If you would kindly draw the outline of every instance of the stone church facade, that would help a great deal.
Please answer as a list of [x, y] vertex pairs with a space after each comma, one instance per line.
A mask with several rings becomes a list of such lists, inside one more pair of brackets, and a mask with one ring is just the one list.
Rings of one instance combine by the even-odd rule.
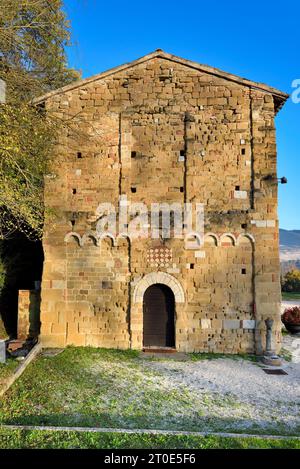
[[[273, 318], [273, 346], [278, 351], [280, 347], [280, 277], [277, 196], [276, 144], [274, 118], [288, 97], [280, 91], [158, 50], [140, 59], [52, 92], [35, 102], [65, 121], [53, 155], [53, 171], [45, 179], [45, 204], [51, 213], [47, 215], [43, 242], [45, 259], [42, 286], [41, 321], [41, 339], [44, 346], [59, 347], [69, 345], [139, 349], [164, 347], [189, 352], [261, 353], [264, 349], [265, 319]], [[160, 230], [158, 237], [147, 236], [131, 237], [126, 223], [121, 232], [100, 234], [97, 227], [102, 215], [97, 207], [104, 203], [112, 203], [118, 216], [120, 206], [143, 202], [148, 208], [154, 203], [204, 204], [204, 233], [202, 237], [186, 232], [184, 223], [182, 236], [165, 238]]]

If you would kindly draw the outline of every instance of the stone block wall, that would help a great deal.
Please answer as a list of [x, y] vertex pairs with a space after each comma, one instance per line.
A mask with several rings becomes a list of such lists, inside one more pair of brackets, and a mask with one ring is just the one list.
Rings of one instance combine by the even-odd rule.
[[25, 340], [29, 337], [37, 337], [40, 332], [40, 291], [38, 290], [19, 290], [18, 295], [18, 322], [17, 333], [18, 339]]
[[[275, 107], [272, 93], [181, 63], [159, 55], [49, 96], [45, 107], [69, 122], [61, 132], [53, 159], [53, 173], [45, 180], [45, 204], [56, 212], [55, 224], [49, 219], [45, 225], [44, 245], [45, 257], [42, 291], [42, 340], [48, 346], [62, 346], [69, 344], [124, 348], [142, 348], [142, 302], [134, 300], [142, 282], [150, 274], [154, 284], [161, 274], [172, 276], [175, 291], [182, 289], [185, 301], [176, 302], [176, 348], [183, 351], [242, 352], [261, 352], [264, 347], [264, 320], [268, 317], [275, 319], [273, 344], [280, 348], [280, 292], [277, 207], [277, 184], [267, 176], [276, 174]], [[143, 202], [149, 207], [154, 203], [203, 203], [205, 211], [205, 244], [195, 249], [189, 249], [184, 239], [161, 240], [142, 237], [136, 240], [119, 237], [115, 239], [98, 239], [96, 230], [98, 204], [108, 202], [117, 207], [121, 196], [132, 202]]]

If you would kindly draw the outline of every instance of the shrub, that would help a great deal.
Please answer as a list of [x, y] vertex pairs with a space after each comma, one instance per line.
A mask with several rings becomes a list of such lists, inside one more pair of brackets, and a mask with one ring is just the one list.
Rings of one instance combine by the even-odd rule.
[[284, 312], [281, 317], [282, 322], [284, 323], [299, 324], [300, 322], [300, 307], [298, 306], [293, 306], [295, 307], [286, 308]]
[[287, 292], [300, 292], [300, 271], [295, 269], [286, 273], [283, 278], [282, 283], [282, 291]]

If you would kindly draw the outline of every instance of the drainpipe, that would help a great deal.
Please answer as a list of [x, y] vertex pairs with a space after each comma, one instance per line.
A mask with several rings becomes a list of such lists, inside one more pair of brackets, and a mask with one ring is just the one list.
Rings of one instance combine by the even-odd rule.
[[188, 139], [189, 141], [188, 134], [188, 126], [189, 126], [191, 122], [195, 122], [195, 118], [188, 112], [186, 112], [184, 118], [184, 155], [185, 159], [184, 160], [184, 175], [183, 182], [184, 198], [184, 202], [185, 204], [188, 200], [187, 187], [187, 181], [188, 161]]
[[119, 166], [119, 180], [118, 184], [119, 192], [119, 198], [122, 194], [122, 116], [120, 112], [119, 117], [119, 139], [118, 146]]
[[255, 188], [254, 183], [255, 178], [254, 163], [254, 142], [253, 121], [253, 102], [252, 91], [250, 87], [250, 107], [249, 111], [250, 117], [250, 138], [251, 160], [251, 173], [250, 194], [250, 207], [253, 211], [255, 209], [255, 205], [254, 192]]
[[261, 345], [259, 329], [257, 329], [258, 323], [257, 317], [256, 298], [256, 274], [255, 253], [255, 245], [256, 244], [252, 243], [252, 287], [253, 307], [252, 316], [255, 321], [255, 328], [253, 329], [254, 337], [254, 347], [255, 353], [256, 355], [260, 355], [262, 351], [261, 349]]
[[[256, 292], [256, 265], [255, 260], [256, 252], [255, 245], [253, 242], [252, 255], [252, 284], [253, 306], [253, 319], [255, 320], [254, 337], [254, 347], [256, 355], [261, 355], [262, 351], [261, 339], [260, 332], [258, 328], [260, 322], [257, 315]], [[255, 209], [255, 170], [254, 163], [255, 165], [254, 148], [254, 133], [253, 110], [253, 101], [252, 90], [253, 89], [249, 88], [250, 106], [249, 105], [250, 127], [250, 137], [251, 159], [251, 171], [250, 194], [250, 208], [253, 212]]]
[[131, 350], [132, 348], [132, 340], [131, 319], [131, 295], [132, 291], [131, 284], [132, 279], [131, 266], [131, 241], [128, 237], [128, 269], [129, 273], [128, 292], [128, 296], [127, 317], [128, 326], [129, 340], [129, 346]]
[[188, 119], [188, 115], [186, 112], [184, 119], [184, 170], [183, 179], [184, 203], [186, 203], [187, 199], [187, 154], [188, 150], [187, 137], [187, 126], [189, 121]]

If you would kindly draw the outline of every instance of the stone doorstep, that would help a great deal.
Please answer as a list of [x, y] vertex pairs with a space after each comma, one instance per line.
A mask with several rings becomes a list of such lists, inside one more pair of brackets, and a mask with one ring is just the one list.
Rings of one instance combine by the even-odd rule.
[[190, 360], [190, 358], [186, 353], [182, 352], [178, 352], [174, 349], [172, 352], [166, 349], [163, 351], [159, 351], [159, 349], [155, 349], [155, 351], [150, 351], [149, 349], [145, 349], [147, 350], [140, 352], [140, 357], [143, 358], [148, 358], [167, 359], [171, 359], [175, 360], [186, 361]]
[[168, 354], [178, 353], [175, 348], [171, 347], [164, 347], [154, 346], [150, 346], [148, 347], [143, 347], [143, 352], [146, 353], [170, 353]]

